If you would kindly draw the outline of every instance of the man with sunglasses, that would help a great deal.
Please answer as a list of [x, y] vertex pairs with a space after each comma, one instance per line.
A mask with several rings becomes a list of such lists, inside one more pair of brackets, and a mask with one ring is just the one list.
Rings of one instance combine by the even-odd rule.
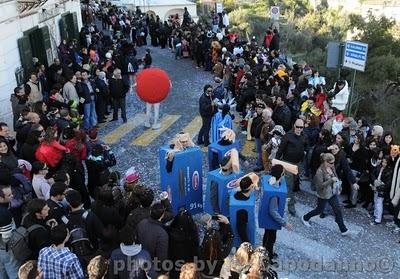
[[[283, 138], [276, 156], [276, 158], [297, 165], [299, 169], [303, 160], [308, 147], [308, 142], [307, 137], [303, 134], [304, 126], [304, 121], [301, 119], [297, 119], [294, 124], [293, 129], [287, 133]], [[293, 191], [296, 177], [297, 176], [286, 171], [285, 176], [287, 182], [288, 190], [288, 195], [289, 199], [288, 204], [288, 210], [291, 215], [294, 216], [296, 215], [295, 204], [294, 192]]]
[[213, 116], [216, 111], [215, 105], [213, 101], [213, 88], [210, 84], [204, 85], [204, 91], [199, 100], [199, 109], [200, 115], [202, 119], [202, 126], [199, 132], [197, 143], [199, 145], [203, 144], [207, 146], [210, 144], [209, 137], [211, 125], [211, 121]]

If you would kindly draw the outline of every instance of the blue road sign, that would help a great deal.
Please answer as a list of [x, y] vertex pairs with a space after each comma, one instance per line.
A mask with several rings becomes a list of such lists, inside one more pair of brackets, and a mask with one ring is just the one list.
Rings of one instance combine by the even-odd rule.
[[368, 44], [363, 43], [355, 41], [347, 41], [345, 47], [343, 62], [343, 66], [349, 68], [354, 69], [360, 71], [364, 71], [366, 65], [368, 48]]

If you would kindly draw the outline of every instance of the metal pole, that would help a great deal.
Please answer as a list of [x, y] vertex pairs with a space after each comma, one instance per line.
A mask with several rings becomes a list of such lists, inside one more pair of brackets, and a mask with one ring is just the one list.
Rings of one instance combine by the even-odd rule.
[[354, 91], [356, 75], [356, 70], [353, 70], [353, 76], [352, 80], [351, 89], [349, 97], [348, 105], [347, 110], [347, 116], [350, 116], [351, 112], [352, 101], [352, 97], [354, 92], [352, 91]]
[[338, 61], [339, 59], [338, 64], [338, 72], [337, 79], [339, 80], [341, 77], [341, 68], [343, 64], [343, 53], [344, 45], [345, 44], [341, 43], [339, 45], [339, 56]]

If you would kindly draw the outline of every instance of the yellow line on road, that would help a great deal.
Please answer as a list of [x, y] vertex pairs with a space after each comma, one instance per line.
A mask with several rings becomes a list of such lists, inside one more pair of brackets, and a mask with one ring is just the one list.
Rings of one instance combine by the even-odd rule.
[[247, 157], [257, 158], [257, 153], [255, 152], [253, 152], [253, 150], [255, 147], [255, 141], [251, 141], [245, 140], [245, 142], [241, 149], [241, 154]]
[[[123, 124], [108, 134], [103, 137], [104, 142], [108, 144], [112, 144], [115, 143], [121, 138], [135, 128], [145, 122], [145, 114], [141, 113], [135, 115], [132, 119], [129, 119], [127, 123]], [[117, 123], [112, 124], [115, 126]]]
[[198, 133], [201, 127], [202, 123], [202, 121], [201, 116], [196, 116], [183, 130], [184, 133], [189, 133], [192, 139]]
[[161, 121], [161, 128], [157, 130], [149, 129], [147, 130], [142, 134], [138, 137], [132, 141], [131, 145], [145, 146], [149, 145], [149, 144], [166, 130], [176, 121], [182, 116], [179, 115], [166, 115]]

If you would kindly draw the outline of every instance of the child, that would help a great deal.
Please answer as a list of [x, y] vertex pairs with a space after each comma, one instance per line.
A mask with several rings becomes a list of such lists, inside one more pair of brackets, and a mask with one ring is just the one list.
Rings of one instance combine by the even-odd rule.
[[263, 158], [264, 168], [267, 172], [269, 169], [269, 167], [272, 160], [275, 159], [277, 151], [278, 151], [281, 141], [282, 137], [285, 135], [285, 131], [281, 125], [276, 125], [270, 133], [273, 136], [265, 146], [263, 154]]
[[143, 57], [144, 69], [150, 68], [152, 63], [152, 57], [150, 53], [151, 53], [151, 50], [150, 49], [146, 49], [146, 53], [144, 59]]

